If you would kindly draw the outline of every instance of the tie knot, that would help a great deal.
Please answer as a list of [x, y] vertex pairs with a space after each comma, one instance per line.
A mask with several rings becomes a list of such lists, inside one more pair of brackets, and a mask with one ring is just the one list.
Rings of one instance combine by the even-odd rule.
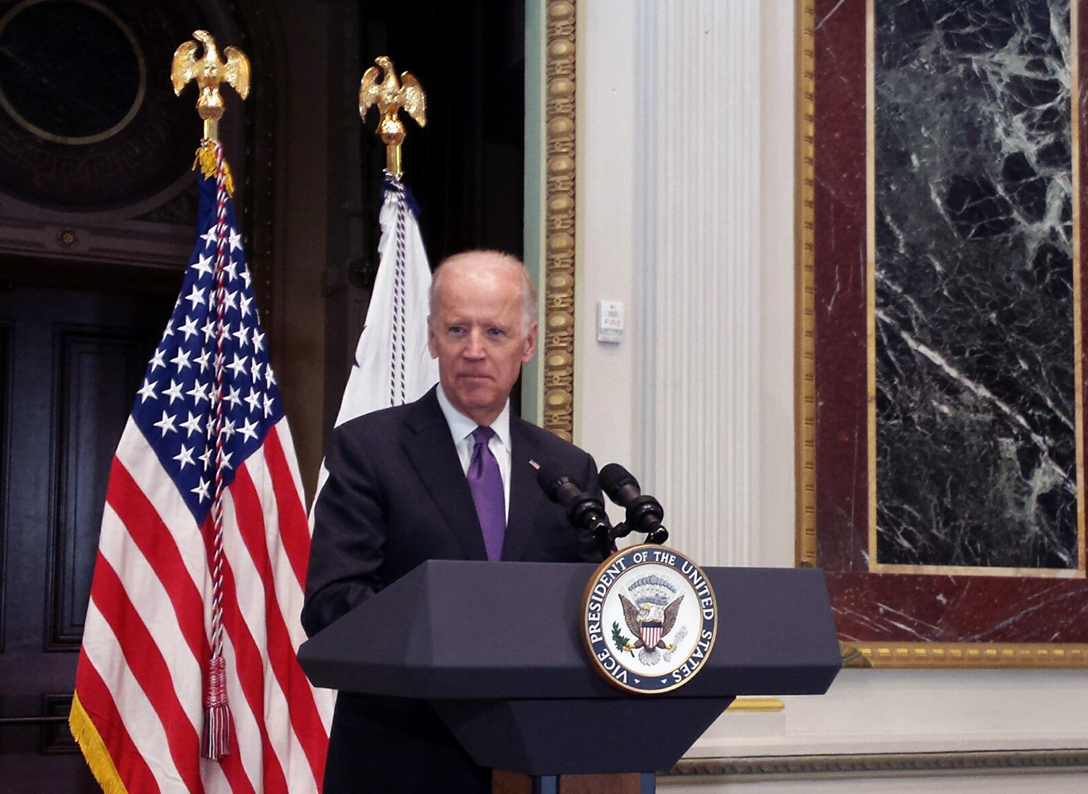
[[489, 427], [477, 426], [472, 432], [475, 444], [478, 445], [482, 444], [486, 446], [495, 432]]

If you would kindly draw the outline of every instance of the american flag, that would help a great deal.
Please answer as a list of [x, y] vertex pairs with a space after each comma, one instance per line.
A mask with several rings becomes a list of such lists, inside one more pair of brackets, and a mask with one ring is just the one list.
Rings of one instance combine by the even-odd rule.
[[94, 774], [107, 792], [319, 792], [332, 707], [332, 693], [313, 689], [296, 661], [296, 648], [305, 638], [299, 622], [310, 540], [299, 471], [254, 297], [227, 184], [228, 174], [218, 142], [202, 144], [198, 237], [175, 309], [149, 365], [113, 461], [70, 718], [71, 728]]

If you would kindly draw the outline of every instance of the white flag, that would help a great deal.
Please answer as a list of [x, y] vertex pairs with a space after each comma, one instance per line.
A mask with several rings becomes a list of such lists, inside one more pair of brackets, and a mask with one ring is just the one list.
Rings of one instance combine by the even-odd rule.
[[380, 263], [363, 330], [357, 348], [355, 358], [336, 421], [337, 426], [351, 419], [372, 411], [417, 400], [438, 381], [437, 361], [429, 355], [427, 339], [428, 294], [431, 281], [431, 274], [417, 221], [410, 205], [406, 188], [396, 181], [387, 178], [383, 204], [380, 214], [381, 237], [379, 245]]
[[[336, 421], [336, 426], [369, 412], [414, 401], [427, 392], [438, 380], [438, 362], [430, 356], [427, 339], [428, 298], [431, 274], [416, 217], [410, 205], [410, 194], [399, 181], [387, 177], [380, 219], [379, 267], [362, 332]], [[322, 463], [314, 503], [323, 486], [328, 473]]]

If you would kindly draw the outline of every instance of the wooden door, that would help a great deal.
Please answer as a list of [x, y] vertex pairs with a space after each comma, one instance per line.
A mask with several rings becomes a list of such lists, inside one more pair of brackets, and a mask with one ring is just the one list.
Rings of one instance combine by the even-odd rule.
[[7, 282], [0, 283], [0, 789], [9, 794], [47, 791], [61, 793], [98, 791], [68, 730], [67, 723], [111, 460], [145, 367], [168, 319], [174, 295], [163, 290], [135, 293], [122, 290], [64, 289]]

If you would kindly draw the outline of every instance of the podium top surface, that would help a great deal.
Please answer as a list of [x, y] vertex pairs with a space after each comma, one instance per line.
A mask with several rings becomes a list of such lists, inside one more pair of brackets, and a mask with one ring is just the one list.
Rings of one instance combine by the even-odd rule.
[[[429, 699], [632, 698], [612, 686], [592, 669], [583, 644], [579, 620], [583, 592], [595, 568], [592, 564], [489, 562], [431, 560], [372, 597], [305, 643], [299, 651], [299, 660], [314, 685], [338, 690]], [[716, 642], [701, 672], [668, 696], [679, 698], [824, 693], [840, 669], [841, 657], [823, 573], [817, 569], [704, 568], [717, 597], [719, 616]]]

